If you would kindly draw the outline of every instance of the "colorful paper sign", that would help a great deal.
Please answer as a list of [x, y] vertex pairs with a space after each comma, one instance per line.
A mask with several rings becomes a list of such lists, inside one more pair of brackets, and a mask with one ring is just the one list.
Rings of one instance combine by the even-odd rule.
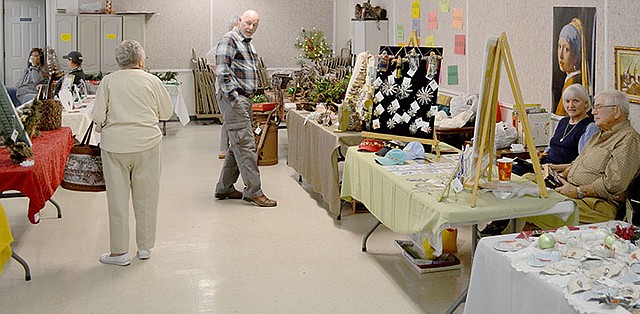
[[413, 19], [412, 22], [412, 30], [415, 30], [417, 32], [417, 36], [420, 37], [420, 32], [421, 24], [420, 19]]
[[64, 42], [71, 42], [72, 40], [72, 34], [70, 33], [61, 33], [61, 41]]
[[435, 45], [435, 40], [434, 35], [428, 35], [430, 36], [426, 36], [425, 41], [425, 46], [428, 47], [434, 47]]
[[454, 54], [463, 55], [465, 55], [466, 40], [466, 36], [464, 35], [455, 35], [454, 46]]
[[106, 39], [115, 40], [117, 39], [117, 34], [107, 34], [105, 35]]
[[412, 18], [415, 19], [420, 18], [420, 2], [418, 1], [413, 1], [412, 4]]
[[399, 24], [397, 25], [396, 26], [396, 40], [400, 41], [404, 41], [404, 28], [403, 24]]
[[428, 12], [428, 28], [429, 30], [433, 30], [438, 28], [438, 17], [437, 10], [433, 10], [433, 11]]
[[459, 84], [458, 75], [458, 65], [451, 65], [447, 67], [448, 77], [448, 84], [451, 85], [457, 85]]
[[439, 0], [439, 5], [441, 13], [442, 12], [449, 12], [450, 10], [450, 1], [448, 0]]
[[463, 27], [463, 10], [460, 8], [453, 8], [452, 11], [452, 28], [455, 29], [461, 30]]

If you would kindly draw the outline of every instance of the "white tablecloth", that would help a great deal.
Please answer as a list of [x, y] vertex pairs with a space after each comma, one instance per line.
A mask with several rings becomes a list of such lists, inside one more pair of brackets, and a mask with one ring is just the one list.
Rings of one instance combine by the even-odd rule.
[[[595, 301], [584, 301], [584, 294], [568, 294], [565, 288], [570, 276], [548, 276], [539, 274], [540, 268], [533, 268], [526, 263], [528, 251], [538, 250], [535, 245], [518, 252], [500, 252], [493, 248], [496, 243], [503, 240], [510, 240], [514, 238], [514, 234], [483, 238], [477, 245], [474, 256], [469, 288], [464, 313], [517, 313], [521, 314], [576, 313], [629, 313], [620, 307], [612, 308], [599, 304]], [[581, 225], [581, 229], [587, 227]]]
[[172, 98], [174, 112], [183, 126], [186, 126], [190, 121], [189, 115], [186, 106], [184, 99], [182, 95], [181, 86], [177, 84], [163, 84], [171, 96]]

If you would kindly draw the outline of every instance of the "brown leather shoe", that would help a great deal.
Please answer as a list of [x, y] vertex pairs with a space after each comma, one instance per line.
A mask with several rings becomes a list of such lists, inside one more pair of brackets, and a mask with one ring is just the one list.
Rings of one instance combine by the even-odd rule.
[[234, 191], [227, 193], [215, 193], [215, 198], [222, 200], [229, 198], [230, 199], [242, 199], [243, 195], [243, 193], [239, 191], [235, 190]]
[[244, 197], [243, 200], [250, 202], [258, 206], [263, 207], [273, 207], [277, 206], [277, 202], [274, 200], [270, 199], [264, 195], [260, 195], [260, 196], [252, 198]]

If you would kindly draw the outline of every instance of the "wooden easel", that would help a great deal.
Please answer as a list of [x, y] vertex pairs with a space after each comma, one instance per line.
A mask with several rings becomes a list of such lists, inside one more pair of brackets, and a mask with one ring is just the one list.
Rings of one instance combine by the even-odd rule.
[[489, 151], [488, 177], [488, 181], [491, 181], [492, 171], [492, 162], [494, 158], [495, 124], [495, 119], [498, 105], [498, 93], [499, 87], [501, 62], [505, 62], [505, 67], [515, 101], [515, 108], [521, 117], [525, 140], [533, 166], [536, 180], [541, 196], [547, 197], [547, 192], [544, 183], [540, 163], [534, 143], [530, 128], [529, 122], [512, 58], [506, 34], [503, 32], [498, 39], [493, 58], [491, 63], [487, 62], [485, 66], [488, 66], [492, 64], [491, 69], [485, 68], [485, 74], [487, 74], [484, 84], [483, 95], [481, 95], [481, 112], [477, 118], [482, 119], [480, 122], [479, 139], [475, 139], [474, 145], [480, 145], [477, 148], [478, 156], [472, 188], [473, 189], [472, 196], [471, 207], [475, 207], [479, 181], [481, 175], [485, 169], [482, 169], [482, 163], [485, 150]]

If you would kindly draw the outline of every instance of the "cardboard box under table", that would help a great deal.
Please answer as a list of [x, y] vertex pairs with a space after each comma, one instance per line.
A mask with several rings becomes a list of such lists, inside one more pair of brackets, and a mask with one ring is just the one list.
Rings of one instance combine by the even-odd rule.
[[[491, 193], [478, 193], [476, 208], [471, 208], [471, 189], [466, 189], [454, 197], [454, 192], [450, 191], [450, 196], [439, 203], [438, 199], [441, 190], [428, 193], [416, 188], [416, 182], [407, 179], [423, 179], [448, 177], [450, 175], [422, 174], [400, 176], [388, 171], [375, 162], [375, 154], [357, 151], [357, 147], [350, 147], [347, 152], [343, 174], [341, 198], [349, 201], [355, 199], [363, 203], [378, 220], [392, 231], [401, 234], [426, 233], [429, 241], [435, 250], [434, 255], [439, 256], [442, 251], [442, 230], [449, 228], [473, 225], [486, 221], [554, 214], [566, 220], [575, 209], [575, 204], [557, 192], [549, 191], [549, 198], [526, 196], [520, 198], [498, 199]], [[427, 155], [436, 162], [441, 162], [446, 157], [437, 158], [429, 154]], [[527, 182], [513, 175], [512, 182]], [[366, 243], [363, 242], [363, 251], [366, 251]]]

